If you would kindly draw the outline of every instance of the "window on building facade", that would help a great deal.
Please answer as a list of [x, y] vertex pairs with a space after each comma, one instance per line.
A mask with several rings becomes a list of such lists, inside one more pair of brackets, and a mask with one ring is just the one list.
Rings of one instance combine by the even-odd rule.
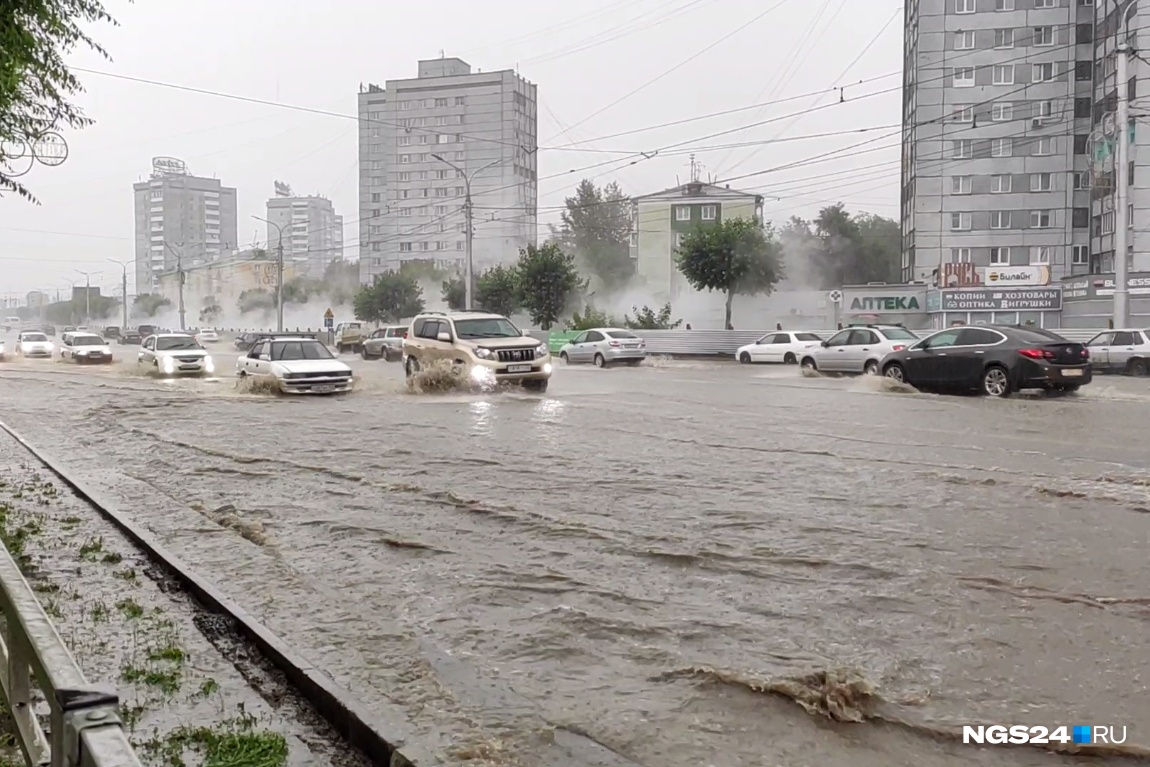
[[1074, 135], [1074, 155], [1085, 155], [1087, 151], [1087, 147], [1089, 138], [1086, 134]]
[[1043, 82], [1050, 82], [1054, 80], [1055, 76], [1055, 65], [1051, 62], [1037, 63], [1032, 65], [1032, 81], [1036, 83]]
[[975, 35], [973, 31], [960, 31], [955, 33], [954, 38], [954, 46], [955, 50], [971, 50], [975, 48]]
[[992, 211], [990, 219], [990, 229], [1008, 229], [1011, 225], [1011, 211]]
[[955, 14], [971, 14], [975, 12], [976, 6], [976, 0], [955, 0]]
[[992, 105], [991, 116], [992, 121], [1009, 121], [1013, 120], [1013, 103], [1001, 102]]
[[951, 159], [969, 159], [972, 155], [972, 141], [969, 139], [961, 139], [957, 140], [953, 140], [951, 146]]
[[677, 221], [691, 221], [691, 209], [687, 206], [677, 206], [675, 209], [675, 217]]
[[1076, 191], [1085, 189], [1086, 172], [1082, 171], [1076, 171], [1071, 174], [1071, 181], [1072, 189]]
[[991, 140], [991, 156], [997, 158], [1012, 156], [1013, 143], [1011, 138], [997, 138]]
[[991, 247], [989, 254], [990, 265], [1010, 265], [1010, 247]]
[[969, 263], [971, 260], [971, 248], [951, 248], [951, 262], [956, 263]]
[[1074, 245], [1072, 251], [1072, 264], [1077, 265], [1086, 265], [1089, 261], [1089, 245]]
[[1039, 9], [1044, 9], [1053, 8], [1057, 7], [1057, 0], [1034, 0], [1034, 8]]
[[1053, 248], [1049, 246], [1032, 246], [1030, 249], [1030, 263], [1037, 265], [1050, 264]]
[[1053, 173], [1032, 173], [1030, 176], [1030, 192], [1046, 192], [1053, 191]]
[[967, 104], [959, 104], [954, 106], [952, 114], [952, 118], [955, 122], [966, 123], [972, 123], [974, 119], [974, 110], [973, 105]]
[[398, 146], [409, 146], [411, 143], [411, 137], [407, 136], [403, 136], [398, 138]]
[[1030, 215], [1030, 224], [1031, 228], [1049, 228], [1053, 226], [1053, 215], [1051, 210], [1039, 210], [1037, 211], [1032, 211]]
[[466, 104], [466, 97], [462, 96], [456, 96], [454, 102], [456, 106], [461, 106]]
[[1013, 11], [1015, 8], [1014, 0], [995, 0], [995, 11], [1001, 12], [1006, 11]]
[[701, 217], [703, 221], [712, 221], [716, 219], [717, 215], [717, 210], [716, 206], [702, 206]]
[[974, 87], [975, 83], [975, 72], [974, 67], [955, 67], [953, 74], [953, 87]]
[[998, 85], [1011, 85], [1015, 83], [1014, 68], [1012, 63], [1007, 65], [995, 65], [993, 68], [993, 84]]
[[1054, 45], [1054, 28], [1051, 26], [1040, 26], [1033, 29], [1032, 44], [1038, 47], [1049, 47]]
[[995, 40], [994, 47], [1000, 49], [1009, 49], [1014, 47], [1014, 29], [997, 29], [995, 32]]
[[991, 193], [1010, 193], [1012, 190], [1012, 175], [993, 175], [991, 178]]
[[951, 214], [951, 230], [960, 231], [971, 229], [971, 214], [967, 212], [956, 212]]
[[968, 175], [964, 176], [951, 176], [951, 193], [957, 195], [964, 195], [971, 194], [972, 190], [972, 177]]
[[1032, 156], [1048, 156], [1053, 154], [1053, 140], [1045, 137], [1034, 141], [1032, 145], [1033, 149]]

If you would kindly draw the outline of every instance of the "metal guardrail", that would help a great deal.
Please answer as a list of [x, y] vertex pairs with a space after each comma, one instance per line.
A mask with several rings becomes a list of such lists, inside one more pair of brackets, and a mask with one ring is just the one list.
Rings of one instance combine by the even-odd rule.
[[[15, 736], [28, 764], [37, 767], [141, 767], [141, 763], [129, 742], [119, 711], [119, 699], [114, 691], [89, 684], [6, 547], [0, 544], [0, 602], [5, 624], [0, 640], [0, 691], [14, 724]], [[32, 695], [34, 680], [50, 707], [50, 735], [46, 736], [38, 720]]]

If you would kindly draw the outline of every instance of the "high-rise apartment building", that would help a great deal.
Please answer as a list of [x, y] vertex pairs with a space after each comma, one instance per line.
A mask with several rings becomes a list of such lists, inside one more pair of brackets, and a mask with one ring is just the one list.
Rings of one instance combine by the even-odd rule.
[[218, 179], [202, 178], [190, 175], [185, 164], [178, 159], [161, 157], [153, 159], [153, 169], [150, 179], [133, 185], [135, 201], [135, 249], [136, 291], [142, 293], [157, 288], [160, 274], [176, 269], [179, 263], [189, 266], [215, 260], [237, 246], [237, 212], [236, 189], [222, 186]]
[[279, 244], [281, 232], [285, 261], [294, 262], [299, 271], [314, 279], [321, 278], [331, 261], [343, 256], [343, 217], [335, 213], [332, 201], [320, 196], [296, 196], [287, 185], [276, 182], [276, 195], [267, 201], [266, 216], [268, 221], [267, 242], [270, 250]]
[[907, 0], [905, 16], [902, 176], [903, 279], [928, 281], [948, 262], [967, 262], [983, 267], [1050, 267], [1033, 271], [1053, 279], [1089, 270], [1092, 214], [1088, 153], [1091, 149], [1095, 44], [1093, 0]]
[[516, 258], [520, 248], [535, 243], [537, 230], [537, 88], [514, 71], [474, 72], [469, 64], [455, 57], [418, 61], [418, 78], [387, 81], [385, 86], [369, 85], [359, 95], [360, 151], [359, 236], [361, 280], [367, 282], [376, 274], [397, 268], [405, 260], [428, 259], [447, 265], [461, 264], [466, 251], [465, 200], [469, 177], [473, 207], [473, 258], [476, 274], [485, 267]]

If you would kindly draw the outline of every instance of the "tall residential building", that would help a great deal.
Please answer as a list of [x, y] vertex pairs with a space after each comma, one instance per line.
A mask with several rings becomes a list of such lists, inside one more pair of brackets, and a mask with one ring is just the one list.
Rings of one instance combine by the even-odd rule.
[[[1150, 25], [1150, 12], [1140, 12], [1131, 0], [1095, 0], [1094, 95], [1092, 157], [1094, 161], [1091, 174], [1094, 191], [1091, 214], [1091, 244], [1090, 273], [1111, 273], [1115, 266], [1113, 235], [1115, 223], [1114, 196], [1115, 173], [1113, 143], [1116, 136], [1117, 78], [1117, 45], [1128, 29], [1135, 31], [1129, 39], [1132, 50], [1138, 51], [1150, 37], [1139, 29]], [[1139, 95], [1145, 95], [1150, 68], [1143, 55], [1127, 57], [1127, 91], [1131, 106], [1130, 115], [1139, 127], [1131, 130], [1131, 145], [1126, 172], [1129, 185], [1127, 247], [1128, 266], [1131, 271], [1150, 272], [1150, 248], [1146, 247], [1144, 240], [1150, 230], [1150, 156], [1137, 153], [1138, 136], [1145, 123], [1142, 119], [1144, 101], [1136, 100]]]
[[433, 259], [445, 265], [458, 265], [464, 260], [466, 233], [464, 207], [466, 179], [470, 177], [473, 206], [473, 258], [475, 271], [516, 258], [520, 248], [537, 241], [537, 87], [512, 70], [473, 72], [471, 66], [457, 57], [418, 61], [418, 78], [387, 81], [385, 86], [369, 85], [359, 93], [360, 151], [359, 235], [361, 280], [368, 282], [376, 274], [397, 268], [404, 260]]
[[133, 185], [135, 200], [135, 264], [137, 293], [144, 293], [159, 286], [159, 274], [176, 269], [179, 261], [186, 267], [219, 259], [221, 253], [234, 249], [237, 244], [237, 212], [236, 189], [222, 186], [218, 179], [197, 177], [189, 174], [186, 166], [182, 161], [172, 158], [158, 157], [153, 159], [153, 169], [150, 179]]
[[902, 174], [903, 279], [930, 281], [945, 263], [967, 262], [983, 268], [1034, 267], [1013, 272], [1045, 276], [1054, 279], [1089, 269], [1091, 210], [1087, 153], [1091, 145], [1091, 120], [1094, 71], [1094, 10], [1092, 0], [908, 0], [905, 7]]
[[269, 250], [277, 246], [282, 231], [285, 261], [293, 261], [300, 272], [314, 279], [321, 278], [332, 260], [343, 256], [343, 217], [335, 213], [332, 201], [320, 196], [296, 196], [286, 184], [275, 182], [275, 196], [267, 201], [266, 218], [270, 222], [267, 228], [267, 241]]

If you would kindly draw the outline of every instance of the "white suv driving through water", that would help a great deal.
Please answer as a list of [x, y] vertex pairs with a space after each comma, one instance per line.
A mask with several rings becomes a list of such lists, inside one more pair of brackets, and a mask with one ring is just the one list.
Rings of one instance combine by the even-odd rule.
[[906, 349], [908, 345], [915, 343], [920, 338], [900, 325], [873, 324], [851, 326], [840, 331], [827, 340], [802, 352], [800, 363], [803, 368], [822, 372], [878, 374], [880, 361], [888, 354]]
[[506, 317], [491, 313], [461, 311], [448, 313], [427, 312], [416, 316], [403, 342], [403, 362], [406, 375], [410, 379], [421, 369], [439, 361], [460, 366], [475, 384], [484, 385], [507, 382], [520, 384], [526, 389], [542, 392], [547, 390], [553, 367], [548, 344], [531, 337], [519, 329]]

